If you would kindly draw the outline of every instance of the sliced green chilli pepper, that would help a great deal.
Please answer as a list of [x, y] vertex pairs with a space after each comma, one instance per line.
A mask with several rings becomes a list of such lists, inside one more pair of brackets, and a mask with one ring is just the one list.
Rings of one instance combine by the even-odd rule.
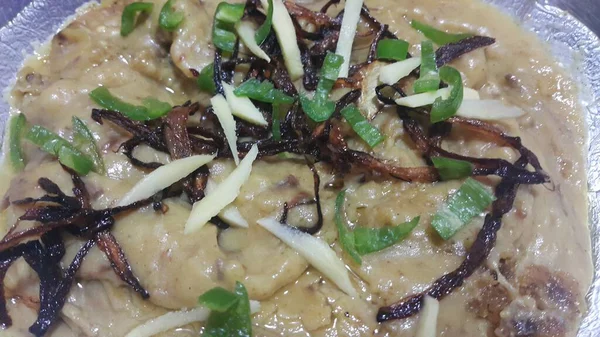
[[438, 90], [440, 85], [440, 78], [436, 63], [436, 58], [432, 41], [423, 41], [421, 44], [421, 56], [420, 77], [414, 84], [413, 88], [415, 93], [421, 93]]
[[273, 0], [268, 0], [268, 8], [266, 18], [264, 22], [255, 33], [255, 40], [258, 45], [262, 44], [266, 39], [271, 31], [272, 25], [274, 7], [273, 4]]
[[407, 237], [418, 224], [421, 217], [416, 217], [409, 222], [408, 222], [395, 226], [391, 226], [379, 228], [356, 228], [353, 232], [356, 250], [361, 255], [365, 255], [370, 253], [377, 252], [391, 246], [397, 242]]
[[376, 53], [377, 59], [390, 60], [400, 61], [405, 60], [408, 54], [409, 43], [403, 40], [399, 39], [383, 39], [377, 44]]
[[201, 70], [197, 79], [197, 82], [200, 89], [212, 95], [214, 95], [216, 91], [216, 87], [214, 81], [214, 64], [210, 63]]
[[180, 12], [176, 12], [173, 8], [173, 2], [176, 0], [168, 0], [164, 5], [161, 10], [159, 18], [159, 24], [161, 28], [171, 32], [177, 29], [178, 26], [180, 25], [184, 18], [184, 13]]
[[135, 2], [126, 6], [123, 11], [121, 21], [121, 27], [120, 34], [124, 37], [128, 35], [135, 29], [136, 21], [136, 14], [141, 13], [151, 14], [154, 4], [147, 2]]
[[341, 244], [343, 250], [347, 252], [350, 257], [358, 264], [362, 264], [362, 260], [356, 249], [355, 245], [355, 241], [353, 233], [347, 228], [345, 221], [344, 211], [345, 195], [345, 190], [343, 190], [336, 196], [335, 206], [335, 210], [334, 221], [337, 227], [339, 240]]
[[223, 312], [212, 311], [207, 319], [202, 337], [252, 337], [252, 324], [250, 314], [250, 304], [247, 292], [244, 286], [240, 282], [236, 282], [236, 286], [233, 293], [238, 299], [237, 303], [234, 304], [228, 309]]
[[12, 117], [10, 121], [9, 132], [9, 149], [10, 155], [9, 155], [11, 163], [13, 169], [18, 172], [23, 170], [25, 166], [25, 162], [21, 139], [22, 141], [23, 134], [26, 124], [26, 117], [20, 113]]
[[241, 84], [234, 92], [235, 95], [241, 97], [247, 97], [261, 102], [277, 104], [290, 104], [294, 102], [294, 98], [287, 95], [282, 91], [274, 88], [274, 84], [267, 80], [260, 82], [258, 79], [252, 78]]
[[466, 161], [442, 157], [432, 157], [431, 159], [440, 176], [441, 180], [448, 180], [459, 179], [470, 176], [472, 174], [473, 166], [472, 164]]
[[309, 118], [315, 122], [323, 122], [330, 118], [335, 109], [335, 103], [328, 100], [329, 94], [333, 87], [338, 77], [343, 60], [342, 56], [329, 52], [326, 56], [320, 72], [320, 76], [314, 96], [312, 100], [303, 95], [300, 95], [300, 102], [303, 109]]
[[449, 66], [440, 67], [440, 76], [443, 81], [449, 84], [452, 87], [449, 98], [444, 100], [438, 97], [433, 103], [430, 117], [431, 123], [435, 123], [443, 121], [455, 115], [463, 101], [464, 90], [461, 75], [459, 71]]
[[85, 175], [93, 169], [94, 165], [93, 161], [84, 154], [78, 150], [70, 143], [68, 141], [47, 129], [37, 125], [34, 125], [29, 131], [26, 136], [27, 139], [31, 141], [45, 151], [57, 157], [60, 163], [72, 169], [81, 175]]
[[237, 38], [234, 32], [234, 25], [243, 17], [245, 6], [244, 4], [230, 4], [226, 2], [221, 2], [217, 7], [213, 23], [212, 38], [213, 44], [220, 49], [229, 52], [233, 52]]
[[461, 228], [471, 221], [473, 217], [483, 212], [495, 199], [494, 195], [483, 185], [477, 181], [471, 178], [467, 178], [465, 182], [441, 207], [434, 216], [432, 222], [432, 226], [439, 234], [443, 239], [447, 240], [457, 233]]
[[73, 131], [73, 142], [76, 148], [91, 158], [94, 164], [94, 171], [103, 175], [106, 173], [105, 165], [100, 151], [93, 135], [87, 126], [82, 120], [75, 116], [72, 117]]
[[452, 34], [444, 32], [433, 27], [423, 23], [416, 20], [411, 20], [411, 26], [422, 33], [430, 40], [437, 44], [439, 46], [445, 45], [450, 43], [454, 43], [473, 36], [472, 34]]
[[146, 121], [156, 119], [161, 117], [168, 113], [171, 109], [171, 107], [168, 103], [162, 102], [153, 98], [145, 98], [142, 102], [143, 106], [138, 106], [125, 102], [114, 96], [110, 92], [106, 87], [98, 87], [88, 94], [92, 100], [102, 107], [106, 109], [119, 112], [128, 117], [129, 119], [139, 121]]
[[381, 143], [384, 139], [384, 137], [379, 130], [368, 122], [366, 118], [362, 115], [360, 111], [354, 104], [351, 104], [340, 111], [342, 115], [356, 133], [362, 139], [372, 148]]

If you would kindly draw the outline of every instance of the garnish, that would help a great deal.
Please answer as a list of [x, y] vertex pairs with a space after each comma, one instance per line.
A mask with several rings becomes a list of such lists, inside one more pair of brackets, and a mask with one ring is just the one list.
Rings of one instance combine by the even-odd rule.
[[91, 158], [94, 164], [94, 171], [102, 175], [106, 173], [106, 170], [102, 156], [95, 139], [93, 135], [87, 126], [82, 120], [75, 116], [72, 117], [73, 133], [73, 142], [75, 147]]
[[[272, 25], [275, 31], [284, 59], [287, 70], [292, 81], [296, 80], [302, 77], [304, 73], [303, 65], [301, 61], [301, 55], [296, 36], [295, 28], [291, 18], [282, 0], [272, 0], [273, 14], [273, 21]], [[268, 0], [261, 0], [263, 8], [270, 10]]]
[[81, 175], [85, 175], [93, 169], [94, 165], [93, 161], [74, 147], [74, 146], [65, 139], [45, 128], [37, 125], [34, 125], [29, 131], [25, 137], [43, 150], [57, 157], [60, 163], [72, 169]]
[[22, 146], [22, 139], [25, 127], [27, 122], [25, 116], [21, 113], [12, 117], [10, 121], [9, 132], [9, 155], [11, 163], [13, 170], [18, 172], [23, 170], [25, 166], [25, 161]]
[[122, 206], [136, 202], [150, 197], [162, 190], [172, 185], [178, 181], [184, 178], [202, 166], [212, 161], [216, 157], [208, 155], [197, 155], [186, 158], [175, 160], [168, 164], [158, 168], [143, 178], [119, 201], [118, 206]]
[[456, 114], [457, 115], [465, 118], [485, 120], [497, 120], [518, 118], [522, 116], [526, 113], [517, 107], [505, 105], [502, 101], [496, 100], [482, 100], [466, 99], [465, 96]]
[[284, 118], [285, 110], [281, 104], [273, 104], [272, 113], [272, 131], [273, 139], [277, 141], [281, 141], [281, 122]]
[[[443, 88], [436, 91], [423, 93], [399, 98], [394, 102], [399, 105], [413, 108], [431, 105], [439, 98], [444, 100], [450, 98], [452, 87]], [[480, 97], [478, 91], [470, 88], [463, 88], [463, 98], [466, 100], [479, 100]]]
[[444, 32], [433, 27], [423, 23], [416, 20], [411, 20], [411, 26], [422, 33], [430, 40], [437, 44], [437, 45], [442, 46], [447, 44], [454, 43], [458, 42], [467, 38], [473, 37], [473, 34], [465, 34], [467, 33], [459, 34], [453, 34]]
[[257, 221], [258, 224], [270, 232], [296, 251], [314, 267], [339, 287], [343, 291], [354, 298], [358, 295], [350, 279], [344, 264], [337, 255], [326, 242], [318, 238], [281, 224], [274, 218], [264, 218]]
[[[212, 310], [207, 320], [202, 337], [229, 337], [233, 336], [240, 337], [252, 337], [252, 328], [250, 303], [246, 289], [242, 283], [236, 282], [234, 293], [229, 293], [237, 298], [236, 303], [231, 303], [229, 307], [222, 311]], [[214, 293], [207, 299], [203, 299], [204, 295], [200, 297], [200, 303], [206, 305], [221, 309], [222, 307], [216, 305], [218, 301], [213, 295], [217, 295]], [[231, 296], [226, 297], [231, 298]]]
[[265, 41], [269, 34], [271, 30], [273, 18], [274, 8], [273, 4], [273, 0], [268, 0], [268, 4], [267, 13], [265, 20], [256, 32], [255, 35], [255, 42], [259, 45]]
[[444, 240], [448, 240], [455, 234], [475, 216], [482, 213], [495, 199], [492, 193], [490, 193], [486, 187], [472, 178], [467, 178], [464, 184], [442, 205], [433, 218], [432, 222], [432, 226]]
[[356, 250], [361, 255], [365, 255], [370, 253], [377, 252], [391, 246], [397, 242], [407, 237], [418, 224], [421, 217], [415, 217], [410, 222], [406, 222], [396, 226], [390, 226], [379, 228], [369, 228], [359, 227], [354, 230], [353, 233]]
[[422, 310], [417, 324], [417, 330], [416, 337], [436, 337], [437, 333], [437, 324], [439, 309], [439, 301], [432, 297], [428, 295], [423, 298]]
[[[206, 321], [212, 311], [204, 307], [198, 307], [190, 310], [186, 310], [170, 312], [146, 322], [130, 331], [125, 337], [150, 337], [158, 334], [164, 332], [196, 322]], [[250, 300], [250, 307], [251, 313], [257, 313], [260, 309], [260, 302]]]
[[337, 196], [335, 202], [335, 210], [334, 221], [336, 225], [338, 232], [338, 239], [341, 244], [343, 250], [358, 264], [362, 264], [362, 260], [356, 248], [355, 240], [353, 232], [350, 231], [345, 223], [344, 208], [345, 199], [345, 195], [346, 191], [342, 190]]
[[236, 96], [243, 97], [247, 97], [261, 102], [277, 104], [291, 104], [294, 102], [294, 98], [287, 95], [282, 91], [274, 88], [273, 83], [267, 80], [260, 82], [258, 79], [252, 78], [241, 84], [234, 92]]
[[334, 221], [338, 230], [338, 237], [343, 248], [358, 265], [362, 264], [361, 256], [382, 250], [389, 247], [408, 236], [418, 224], [420, 217], [417, 217], [408, 222], [399, 225], [379, 228], [372, 228], [358, 227], [351, 231], [346, 227], [343, 207], [345, 200], [345, 189], [336, 196]]
[[379, 78], [381, 82], [390, 85], [397, 83], [401, 79], [407, 76], [414, 70], [421, 65], [421, 58], [414, 57], [408, 59], [383, 66], [380, 70]]
[[449, 97], [447, 99], [437, 98], [433, 104], [431, 111], [431, 118], [430, 116], [431, 123], [435, 123], [443, 121], [451, 117], [456, 114], [463, 100], [463, 92], [464, 92], [461, 74], [458, 70], [448, 66], [444, 66], [440, 70], [439, 74], [441, 79], [452, 87]]
[[466, 161], [442, 157], [432, 157], [431, 159], [440, 176], [442, 180], [448, 180], [459, 179], [470, 176], [473, 171], [473, 165]]
[[159, 23], [160, 27], [168, 31], [172, 31], [176, 30], [179, 25], [180, 25], [184, 18], [184, 13], [175, 11], [173, 7], [173, 2], [176, 0], [168, 0], [163, 6], [160, 13], [159, 19]]
[[436, 64], [435, 55], [432, 42], [426, 40], [421, 43], [421, 58], [420, 75], [419, 79], [415, 81], [413, 89], [415, 93], [423, 93], [438, 90], [440, 85], [440, 76]]
[[329, 94], [332, 89], [334, 84], [337, 79], [344, 59], [339, 55], [328, 52], [326, 56], [320, 72], [320, 76], [316, 91], [312, 100], [303, 95], [300, 95], [300, 102], [304, 111], [310, 119], [316, 122], [322, 122], [330, 118], [335, 109], [335, 103], [328, 100]]
[[255, 39], [255, 32], [253, 23], [246, 21], [241, 21], [235, 25], [236, 31], [241, 40], [246, 46], [253, 54], [270, 63], [271, 59], [265, 51], [261, 49], [259, 45]]
[[342, 115], [359, 137], [363, 140], [372, 148], [381, 143], [384, 139], [384, 137], [378, 129], [369, 123], [366, 119], [361, 113], [359, 109], [352, 103], [340, 111]]
[[399, 39], [382, 39], [377, 45], [376, 53], [377, 59], [390, 60], [400, 61], [405, 60], [408, 54], [409, 43], [403, 40]]
[[120, 112], [132, 120], [139, 121], [145, 121], [159, 118], [167, 114], [171, 110], [171, 106], [169, 104], [150, 97], [146, 98], [142, 101], [143, 106], [138, 106], [125, 102], [114, 96], [110, 92], [106, 87], [101, 86], [91, 91], [89, 95], [92, 100], [102, 107], [109, 110]]
[[226, 99], [231, 109], [233, 115], [244, 120], [256, 125], [267, 126], [268, 122], [267, 121], [262, 114], [250, 100], [248, 97], [241, 97], [237, 96], [234, 92], [235, 88], [231, 85], [224, 82], [222, 83]]
[[198, 300], [200, 304], [204, 305], [204, 306], [213, 311], [221, 312], [225, 312], [235, 304], [237, 304], [240, 299], [237, 295], [221, 287], [216, 287], [209, 290], [200, 296]]
[[151, 14], [154, 4], [147, 2], [135, 2], [126, 6], [123, 11], [121, 21], [121, 27], [120, 34], [124, 37], [128, 35], [135, 29], [136, 21], [136, 17], [138, 13]]
[[244, 13], [245, 4], [230, 4], [226, 2], [221, 2], [217, 7], [213, 23], [212, 36], [212, 43], [218, 48], [224, 51], [233, 52], [236, 41], [236, 35], [233, 33], [235, 24], [240, 21]]
[[355, 35], [357, 31], [357, 27], [360, 17], [361, 10], [363, 5], [363, 0], [347, 0], [344, 7], [344, 12], [338, 41], [335, 53], [343, 58], [343, 63], [340, 69], [338, 76], [343, 78], [348, 76], [352, 49]]
[[201, 70], [197, 79], [197, 83], [200, 89], [210, 94], [216, 94], [216, 88], [214, 80], [214, 63], [210, 63]]
[[237, 166], [239, 163], [239, 157], [238, 155], [237, 144], [236, 123], [229, 105], [227, 101], [224, 96], [219, 94], [213, 97], [210, 101], [214, 112], [225, 134], [227, 142], [231, 151], [232, 156]]
[[224, 208], [236, 199], [240, 192], [240, 189], [249, 177], [252, 170], [252, 165], [258, 154], [258, 147], [254, 144], [250, 150], [232, 173], [226, 178], [209, 194], [204, 198], [194, 204], [190, 215], [186, 223], [184, 233], [188, 234], [196, 231], [201, 228]]

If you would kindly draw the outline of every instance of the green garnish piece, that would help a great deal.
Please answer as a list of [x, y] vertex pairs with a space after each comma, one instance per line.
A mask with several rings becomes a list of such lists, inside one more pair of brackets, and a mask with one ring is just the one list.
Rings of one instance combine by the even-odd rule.
[[216, 87], [214, 81], [214, 64], [210, 63], [201, 70], [197, 79], [197, 83], [200, 89], [212, 95], [214, 95], [216, 91]]
[[73, 131], [73, 142], [76, 148], [91, 158], [94, 164], [94, 171], [103, 175], [106, 173], [105, 165], [95, 139], [93, 135], [87, 126], [82, 120], [75, 116], [72, 117]]
[[423, 41], [421, 44], [421, 58], [420, 75], [419, 79], [415, 81], [413, 89], [415, 93], [421, 93], [438, 90], [440, 85], [440, 76], [437, 69], [435, 51], [434, 53], [433, 44], [431, 41]]
[[383, 39], [377, 44], [376, 53], [377, 59], [391, 60], [400, 61], [405, 60], [408, 54], [409, 44], [408, 42], [400, 39]]
[[360, 111], [353, 103], [349, 105], [340, 111], [342, 115], [359, 137], [363, 140], [372, 148], [381, 143], [384, 139], [384, 137], [378, 129], [374, 126], [369, 123], [366, 118], [362, 115]]
[[445, 66], [440, 69], [439, 74], [442, 80], [452, 86], [450, 96], [444, 100], [438, 97], [433, 103], [430, 117], [431, 123], [435, 123], [443, 121], [455, 115], [463, 101], [464, 90], [461, 75], [459, 71], [449, 66]]
[[87, 156], [75, 148], [73, 145], [63, 138], [49, 130], [35, 124], [29, 131], [25, 137], [43, 150], [57, 157], [60, 163], [74, 170], [79, 174], [84, 175], [88, 174], [94, 167], [94, 162]]
[[123, 11], [121, 21], [121, 27], [120, 34], [124, 37], [128, 35], [135, 29], [136, 23], [136, 17], [138, 13], [144, 13], [149, 14], [152, 12], [154, 4], [147, 2], [135, 2], [126, 6]]
[[483, 212], [495, 199], [494, 195], [482, 184], [471, 178], [467, 178], [463, 185], [444, 203], [434, 216], [432, 222], [433, 227], [443, 239], [447, 240], [457, 233], [461, 228], [471, 221], [473, 217]]
[[23, 170], [25, 166], [25, 161], [22, 146], [22, 140], [23, 134], [26, 124], [26, 117], [20, 113], [12, 117], [10, 121], [9, 132], [9, 154], [11, 165], [14, 170], [18, 172]]
[[250, 304], [247, 292], [242, 283], [236, 282], [235, 290], [231, 294], [237, 297], [237, 302], [222, 312], [216, 311], [212, 311], [208, 317], [202, 337], [252, 337], [252, 324], [250, 314]]
[[303, 95], [300, 95], [300, 102], [303, 109], [309, 118], [315, 122], [323, 122], [330, 118], [335, 109], [335, 103], [328, 100], [329, 94], [333, 87], [339, 75], [340, 70], [344, 60], [342, 56], [329, 52], [328, 52], [326, 56], [322, 67], [320, 71], [320, 76], [314, 96], [312, 100]]
[[221, 313], [226, 311], [239, 301], [239, 297], [235, 294], [221, 287], [215, 287], [206, 292], [199, 297], [199, 303], [205, 306], [213, 311], [221, 312]]
[[180, 25], [184, 18], [184, 13], [180, 12], [176, 12], [173, 7], [173, 2], [176, 0], [168, 0], [163, 6], [160, 13], [159, 18], [159, 24], [161, 28], [171, 32], [177, 29], [178, 26]]
[[357, 252], [353, 233], [348, 228], [345, 222], [344, 210], [345, 194], [345, 190], [343, 190], [336, 196], [335, 206], [335, 210], [334, 221], [338, 230], [338, 235], [342, 248], [359, 266], [362, 262], [361, 256]]
[[358, 228], [353, 231], [356, 250], [360, 255], [364, 255], [382, 250], [407, 237], [418, 224], [421, 217], [416, 217], [409, 222], [408, 222], [395, 226], [391, 226], [379, 228]]
[[473, 170], [473, 165], [466, 161], [442, 157], [432, 157], [431, 159], [440, 176], [441, 180], [448, 180], [459, 179], [470, 176]]
[[475, 35], [466, 33], [460, 34], [453, 34], [444, 32], [433, 27], [423, 23], [416, 20], [411, 20], [411, 26], [415, 29], [419, 31], [424, 34], [424, 36], [435, 43], [440, 46], [452, 43], [458, 42], [466, 38], [472, 37]]
[[243, 16], [245, 7], [245, 4], [230, 4], [226, 2], [221, 2], [217, 7], [214, 20], [213, 22], [212, 37], [213, 44], [220, 49], [229, 52], [233, 52], [237, 38], [234, 32], [235, 23], [239, 22]]
[[146, 121], [159, 118], [167, 114], [172, 108], [169, 104], [153, 98], [145, 98], [142, 102], [143, 106], [138, 106], [125, 102], [114, 96], [110, 92], [106, 87], [98, 87], [88, 94], [92, 100], [105, 109], [119, 112], [128, 117], [129, 119], [139, 121]]
[[262, 25], [259, 27], [255, 34], [255, 40], [258, 45], [262, 44], [266, 39], [271, 31], [272, 25], [274, 7], [273, 4], [273, 0], [268, 0], [268, 8], [266, 18]]
[[235, 89], [234, 94], [239, 97], [247, 97], [261, 102], [277, 104], [290, 104], [294, 102], [294, 98], [287, 95], [282, 91], [274, 88], [274, 84], [267, 80], [260, 82], [258, 79], [252, 78], [243, 83], [237, 88]]

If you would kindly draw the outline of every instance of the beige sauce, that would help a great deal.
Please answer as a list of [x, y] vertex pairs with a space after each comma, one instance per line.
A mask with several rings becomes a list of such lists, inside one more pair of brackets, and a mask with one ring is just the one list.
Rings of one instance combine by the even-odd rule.
[[[137, 325], [170, 309], [196, 306], [197, 296], [216, 285], [231, 288], [236, 280], [245, 283], [251, 298], [262, 301], [261, 311], [253, 317], [255, 336], [415, 336], [416, 318], [379, 324], [374, 320], [377, 309], [427, 287], [433, 280], [457, 267], [484, 220], [477, 218], [449, 242], [442, 242], [431, 229], [430, 220], [436, 209], [460, 183], [412, 184], [396, 180], [359, 183], [356, 177], [347, 178], [349, 220], [371, 228], [397, 224], [421, 215], [421, 223], [407, 239], [383, 251], [366, 256], [361, 267], [348, 262], [361, 297], [353, 299], [343, 293], [292, 250], [255, 223], [257, 219], [277, 213], [285, 202], [302, 191], [312, 196], [312, 175], [302, 162], [265, 160], [257, 162], [235, 203], [250, 224], [249, 230], [230, 229], [218, 235], [215, 226], [206, 226], [196, 234], [183, 235], [183, 227], [191, 207], [180, 200], [168, 200], [169, 212], [157, 215], [150, 207], [119, 218], [113, 230], [141, 282], [152, 296], [145, 302], [118, 281], [105, 258], [96, 247], [85, 260], [62, 314], [62, 321], [49, 336], [122, 336]], [[535, 336], [574, 336], [586, 307], [584, 298], [592, 277], [584, 163], [585, 130], [575, 84], [549, 56], [545, 47], [506, 16], [477, 0], [366, 0], [373, 14], [414, 47], [409, 51], [416, 56], [422, 36], [407, 24], [413, 18], [456, 32], [472, 32], [497, 38], [494, 46], [468, 54], [451, 64], [461, 70], [467, 86], [478, 89], [482, 97], [502, 100], [526, 111], [524, 118], [499, 124], [509, 134], [522, 137], [524, 144], [537, 154], [555, 186], [521, 186], [513, 210], [504, 217], [496, 246], [484, 266], [460, 288], [439, 303], [438, 335], [448, 337], [514, 336], [517, 324], [535, 324]], [[125, 39], [118, 34], [124, 1], [114, 0], [88, 10], [53, 38], [49, 53], [25, 62], [12, 93], [12, 105], [34, 124], [40, 124], [69, 138], [72, 114], [84, 120], [98, 139], [109, 171], [106, 178], [93, 173], [85, 177], [97, 208], [111, 206], [145, 174], [115, 150], [130, 136], [109, 125], [99, 125], [89, 118], [94, 105], [87, 94], [99, 85], [107, 86], [114, 94], [134, 103], [149, 95], [177, 105], [189, 99], [206, 102], [206, 95], [198, 93], [189, 68], [200, 69], [211, 61], [210, 27], [217, 0], [178, 0], [175, 5], [187, 14], [184, 24], [171, 36], [157, 30], [158, 10], [165, 1], [157, 0], [153, 15]], [[9, 168], [3, 166], [0, 190], [8, 201], [42, 195], [36, 184], [38, 177], [49, 177], [69, 192], [72, 184], [55, 160], [31, 145], [26, 146], [28, 165], [23, 173], [8, 176]], [[15, 325], [0, 335], [24, 336], [35, 315], [37, 295], [36, 275], [21, 260], [9, 270], [5, 287]], [[417, 166], [420, 159], [393, 111], [384, 111], [373, 121], [388, 137], [373, 154], [405, 166]], [[498, 157], [516, 161], [516, 153], [455, 132], [445, 146], [452, 150], [477, 157]], [[337, 191], [322, 189], [325, 224], [319, 235], [341, 253], [333, 220], [333, 205]], [[1, 212], [0, 221], [4, 233], [24, 210], [11, 205]], [[231, 160], [211, 163], [211, 174], [218, 183], [234, 168]], [[200, 324], [171, 331], [162, 336], [196, 336]], [[323, 185], [332, 178], [326, 165], [318, 165]], [[295, 188], [279, 188], [292, 174], [299, 182]], [[166, 157], [149, 150], [139, 156], [165, 161]], [[79, 246], [71, 242], [65, 262], [72, 257]], [[354, 140], [349, 143], [355, 148], [365, 147]], [[480, 181], [494, 184], [497, 180], [485, 178]], [[323, 1], [309, 6], [319, 9]], [[172, 42], [169, 53], [164, 48]]]

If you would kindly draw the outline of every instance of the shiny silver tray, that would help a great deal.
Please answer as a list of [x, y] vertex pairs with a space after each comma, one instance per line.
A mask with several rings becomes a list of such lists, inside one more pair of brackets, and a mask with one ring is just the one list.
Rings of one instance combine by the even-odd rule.
[[[600, 138], [600, 40], [595, 34], [600, 34], [600, 0], [483, 0], [500, 8], [514, 17], [526, 28], [534, 32], [542, 39], [548, 42], [555, 57], [568, 69], [575, 69], [575, 77], [583, 86], [581, 98], [586, 107], [588, 130], [588, 164], [589, 214], [595, 270], [594, 282], [588, 296], [589, 312], [583, 323], [578, 336], [583, 337], [600, 336]], [[17, 71], [23, 62], [24, 56], [33, 52], [36, 43], [45, 41], [58, 30], [64, 20], [75, 13], [76, 9], [90, 0], [1, 0], [0, 13], [0, 90], [11, 87]], [[5, 101], [0, 98], [0, 140], [2, 140], [9, 109]]]

